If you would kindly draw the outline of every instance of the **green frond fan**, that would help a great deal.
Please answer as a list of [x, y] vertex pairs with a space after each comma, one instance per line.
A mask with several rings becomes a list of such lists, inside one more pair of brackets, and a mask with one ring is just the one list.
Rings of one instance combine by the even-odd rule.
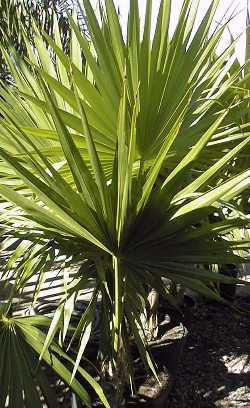
[[[12, 47], [1, 47], [15, 81], [15, 89], [2, 84], [3, 99], [0, 99], [1, 127], [0, 197], [5, 206], [1, 211], [2, 219], [8, 215], [8, 232], [25, 232], [25, 240], [29, 229], [36, 244], [47, 245], [52, 241], [59, 252], [80, 263], [79, 282], [67, 287], [53, 318], [45, 342], [39, 351], [41, 360], [52, 350], [56, 333], [61, 332], [62, 343], [69, 331], [73, 337], [68, 350], [76, 340], [78, 344], [71, 382], [80, 368], [90, 340], [95, 309], [98, 303], [101, 311], [101, 333], [98, 346], [99, 366], [103, 378], [114, 383], [115, 397], [110, 403], [114, 407], [120, 406], [125, 383], [133, 383], [133, 363], [130, 352], [131, 344], [135, 344], [145, 367], [157, 377], [157, 370], [151, 357], [144, 325], [149, 291], [152, 287], [174, 305], [175, 301], [165, 284], [165, 278], [215, 300], [223, 301], [217, 289], [218, 283], [236, 283], [241, 281], [213, 272], [210, 267], [215, 264], [247, 262], [248, 258], [249, 239], [232, 239], [230, 231], [249, 227], [249, 218], [237, 207], [237, 201], [249, 186], [250, 174], [249, 166], [243, 159], [249, 147], [250, 136], [248, 120], [242, 122], [242, 106], [235, 90], [242, 74], [242, 68], [235, 64], [234, 41], [218, 56], [216, 50], [227, 24], [218, 26], [212, 36], [210, 30], [219, 1], [212, 2], [194, 33], [193, 28], [199, 2], [184, 0], [173, 37], [169, 33], [171, 1], [161, 0], [155, 32], [151, 31], [152, 1], [148, 0], [143, 31], [141, 36], [138, 1], [131, 0], [126, 40], [123, 36], [118, 15], [112, 0], [106, 0], [99, 22], [89, 0], [82, 0], [91, 42], [81, 32], [73, 15], [69, 17], [72, 37], [70, 56], [65, 54], [57, 31], [53, 38], [35, 29], [35, 54], [30, 47], [28, 58], [22, 62]], [[91, 280], [93, 290], [89, 303], [72, 335], [70, 324], [75, 302], [79, 301], [81, 292]], [[211, 216], [217, 211], [224, 213], [228, 214], [216, 222], [211, 222]], [[106, 398], [98, 391], [99, 398]]]

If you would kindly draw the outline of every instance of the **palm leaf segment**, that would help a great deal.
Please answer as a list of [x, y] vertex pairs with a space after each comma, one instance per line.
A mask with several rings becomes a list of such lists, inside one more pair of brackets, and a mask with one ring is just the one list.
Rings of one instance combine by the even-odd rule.
[[[234, 208], [234, 201], [249, 184], [249, 170], [243, 166], [230, 177], [230, 169], [235, 158], [240, 156], [249, 143], [248, 123], [239, 123], [231, 113], [240, 108], [236, 94], [230, 90], [242, 74], [233, 55], [234, 42], [219, 56], [214, 52], [225, 27], [217, 28], [211, 37], [208, 32], [219, 1], [213, 1], [197, 30], [193, 34], [193, 24], [198, 7], [196, 2], [184, 1], [178, 23], [173, 37], [169, 36], [170, 1], [161, 1], [155, 33], [151, 42], [151, 16], [152, 2], [148, 0], [143, 34], [141, 38], [138, 1], [131, 1], [126, 42], [123, 37], [113, 1], [107, 0], [99, 23], [88, 0], [83, 1], [92, 40], [91, 44], [83, 37], [73, 17], [71, 17], [72, 40], [70, 57], [64, 54], [56, 30], [54, 39], [45, 35], [49, 50], [39, 32], [35, 31], [35, 51], [30, 47], [28, 64], [20, 61], [12, 48], [3, 51], [18, 88], [2, 87], [1, 112], [1, 197], [14, 205], [5, 209], [4, 215], [14, 211], [16, 215], [15, 222], [9, 222], [9, 230], [16, 228], [19, 222], [23, 229], [32, 231], [32, 237], [47, 245], [50, 240], [60, 248], [80, 254], [91, 261], [95, 268], [82, 268], [82, 281], [95, 277], [96, 287], [87, 312], [83, 316], [77, 330], [82, 335], [74, 373], [79, 364], [91, 331], [91, 319], [99, 293], [103, 318], [101, 352], [114, 368], [122, 346], [126, 348], [132, 333], [146, 365], [154, 369], [145, 347], [145, 340], [141, 324], [141, 313], [146, 304], [148, 284], [172, 301], [161, 279], [165, 277], [215, 299], [220, 297], [210, 282], [232, 282], [232, 280], [203, 268], [195, 269], [194, 264], [234, 263], [242, 260], [234, 251], [248, 249], [248, 241], [234, 241], [224, 237], [228, 231], [248, 224], [248, 219]], [[54, 318], [42, 352], [44, 356], [61, 322], [65, 308], [73, 299], [66, 295]], [[231, 216], [212, 225], [208, 218], [215, 210], [230, 205]], [[72, 289], [76, 301], [79, 291], [79, 285]], [[65, 334], [70, 317], [70, 313], [63, 330]]]
[[[0, 358], [0, 372], [2, 380], [0, 403], [0, 407], [5, 407], [6, 402], [10, 408], [18, 407], [19, 408], [35, 406], [43, 408], [44, 402], [50, 406], [59, 407], [55, 392], [48, 380], [44, 367], [37, 366], [39, 362], [38, 358], [46, 338], [44, 331], [50, 324], [50, 319], [40, 316], [21, 318], [8, 318], [3, 316], [0, 321], [0, 340], [2, 348]], [[70, 383], [73, 362], [67, 354], [54, 342], [49, 351], [44, 352], [44, 359], [53, 369], [66, 383]], [[95, 389], [103, 403], [105, 407], [109, 407], [108, 403], [100, 387], [92, 377], [83, 369], [79, 367], [80, 381], [84, 380], [89, 382]], [[91, 406], [91, 400], [89, 395], [78, 380], [74, 379], [71, 383], [71, 387], [80, 397], [83, 402], [89, 407]], [[59, 360], [64, 358], [64, 364]]]

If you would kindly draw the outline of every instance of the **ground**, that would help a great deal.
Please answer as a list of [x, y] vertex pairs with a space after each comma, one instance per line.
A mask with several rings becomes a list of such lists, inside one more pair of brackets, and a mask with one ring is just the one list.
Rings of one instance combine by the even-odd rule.
[[246, 407], [250, 408], [250, 299], [246, 300], [239, 299], [234, 302], [235, 306], [247, 309], [249, 312], [242, 314], [221, 304], [205, 303], [187, 307], [185, 314], [185, 324], [189, 332], [173, 388], [170, 395], [169, 408], [241, 408]]

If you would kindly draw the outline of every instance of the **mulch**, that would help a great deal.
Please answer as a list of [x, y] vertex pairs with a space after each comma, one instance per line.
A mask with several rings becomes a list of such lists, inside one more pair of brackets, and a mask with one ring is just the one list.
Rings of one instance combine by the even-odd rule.
[[189, 333], [187, 339], [169, 399], [168, 408], [241, 408], [250, 407], [250, 300], [239, 299], [234, 301], [234, 306], [249, 310], [249, 313], [239, 313], [223, 304], [205, 303], [186, 307], [184, 321]]

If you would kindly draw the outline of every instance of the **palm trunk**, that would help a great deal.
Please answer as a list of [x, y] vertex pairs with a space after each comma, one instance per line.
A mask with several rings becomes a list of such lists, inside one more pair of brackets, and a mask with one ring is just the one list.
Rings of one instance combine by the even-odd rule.
[[152, 340], [157, 338], [158, 332], [158, 316], [157, 311], [158, 313], [159, 299], [159, 295], [157, 291], [153, 288], [152, 288], [148, 296], [148, 300], [150, 305], [149, 316], [147, 324], [148, 325], [147, 330], [148, 328], [148, 340]]

